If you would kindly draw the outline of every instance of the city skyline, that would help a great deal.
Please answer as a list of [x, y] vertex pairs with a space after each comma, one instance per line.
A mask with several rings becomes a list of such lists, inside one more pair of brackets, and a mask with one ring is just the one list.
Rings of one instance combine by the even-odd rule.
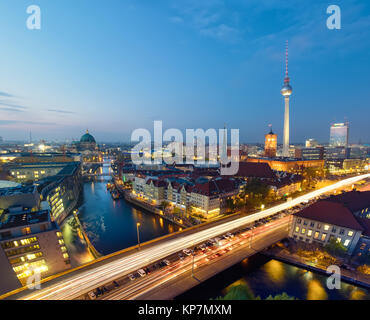
[[[351, 126], [349, 143], [370, 142], [369, 132], [363, 132], [369, 95], [366, 85], [370, 68], [366, 54], [369, 44], [368, 39], [369, 5], [354, 1], [347, 2], [339, 1], [342, 11], [343, 26], [341, 30], [327, 30], [326, 25], [326, 3], [322, 1], [310, 6], [286, 1], [283, 7], [279, 4], [251, 1], [247, 4], [233, 2], [226, 6], [224, 1], [213, 0], [199, 4], [194, 1], [166, 1], [160, 5], [136, 1], [116, 2], [107, 8], [94, 4], [79, 4], [64, 10], [58, 5], [41, 1], [42, 30], [32, 31], [25, 27], [27, 1], [0, 3], [4, 18], [0, 21], [2, 29], [8, 31], [4, 36], [5, 45], [0, 55], [0, 109], [1, 113], [0, 134], [6, 140], [28, 140], [30, 130], [35, 140], [46, 138], [62, 140], [76, 138], [88, 127], [99, 141], [128, 141], [132, 131], [137, 128], [152, 128], [153, 120], [163, 120], [165, 128], [222, 128], [225, 120], [229, 128], [240, 128], [240, 142], [262, 142], [268, 130], [267, 124], [272, 123], [280, 145], [283, 135], [283, 104], [279, 90], [283, 84], [284, 60], [284, 41], [289, 38], [290, 54], [290, 73], [294, 83], [295, 93], [291, 100], [291, 143], [298, 143], [313, 138], [321, 142], [329, 142], [329, 128], [332, 123], [348, 120]], [[348, 93], [356, 88], [356, 95]]]

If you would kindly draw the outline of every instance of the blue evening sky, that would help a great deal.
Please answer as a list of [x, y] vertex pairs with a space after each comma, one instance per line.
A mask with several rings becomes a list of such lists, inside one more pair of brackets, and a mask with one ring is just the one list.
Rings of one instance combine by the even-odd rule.
[[[291, 142], [301, 142], [310, 137], [326, 143], [329, 138], [329, 127], [332, 122], [343, 122], [346, 118], [350, 123], [350, 142], [369, 142], [370, 62], [370, 1], [364, 0], [283, 0], [28, 0], [0, 0], [0, 135], [9, 140], [28, 138], [30, 129], [35, 139], [63, 139], [79, 138], [87, 127], [98, 141], [127, 141], [135, 128], [153, 128], [153, 120], [163, 120], [164, 128], [221, 128], [226, 121], [228, 128], [239, 128], [241, 142], [261, 142], [271, 123], [281, 142], [283, 122], [283, 99], [280, 93], [284, 75], [284, 52], [285, 40], [289, 40], [290, 57], [289, 70], [293, 92], [291, 99]], [[342, 13], [342, 30], [329, 30], [326, 26], [326, 8], [331, 4], [339, 5]], [[33, 4], [41, 7], [41, 30], [27, 30], [26, 25], [26, 7]]]

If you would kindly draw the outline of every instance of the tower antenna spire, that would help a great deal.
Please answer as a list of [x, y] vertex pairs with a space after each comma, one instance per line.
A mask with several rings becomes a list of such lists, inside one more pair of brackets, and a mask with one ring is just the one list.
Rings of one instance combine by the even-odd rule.
[[286, 54], [285, 52], [286, 58], [285, 56], [286, 60], [286, 65], [285, 78], [285, 82], [289, 82], [288, 69], [289, 55], [288, 57], [289, 52], [288, 49], [289, 51], [288, 44], [288, 40], [286, 40]]

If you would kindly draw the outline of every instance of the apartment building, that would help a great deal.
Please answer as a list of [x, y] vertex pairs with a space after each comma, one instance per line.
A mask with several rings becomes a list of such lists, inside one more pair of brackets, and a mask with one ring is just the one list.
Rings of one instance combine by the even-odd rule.
[[[34, 212], [2, 213], [0, 225], [0, 266], [1, 270], [6, 270], [9, 274], [9, 270], [13, 271], [11, 279], [3, 283], [4, 278], [0, 276], [0, 289], [2, 293], [7, 292], [27, 283], [27, 278], [36, 273], [40, 274], [41, 279], [64, 270], [70, 268], [70, 259], [63, 238], [62, 234], [56, 223], [51, 221], [50, 214], [48, 210]], [[15, 288], [15, 284], [18, 284]]]
[[370, 221], [367, 214], [370, 206], [370, 192], [364, 192], [352, 191], [328, 198], [317, 202], [294, 215], [292, 225], [290, 229], [290, 236], [296, 240], [311, 243], [317, 243], [324, 245], [333, 239], [342, 244], [350, 255], [357, 251], [362, 245], [362, 250], [368, 254], [369, 251], [363, 250], [369, 242]]

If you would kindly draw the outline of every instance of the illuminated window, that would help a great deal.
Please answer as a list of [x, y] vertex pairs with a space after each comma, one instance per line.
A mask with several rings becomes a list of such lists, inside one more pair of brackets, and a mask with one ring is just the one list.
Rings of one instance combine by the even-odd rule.
[[316, 240], [318, 238], [320, 233], [319, 232], [315, 232], [314, 237]]
[[64, 244], [64, 240], [63, 239], [59, 239], [59, 243], [60, 245]]
[[34, 254], [28, 254], [27, 257], [28, 260], [32, 260], [36, 258], [36, 255]]
[[321, 237], [321, 240], [324, 241], [325, 241], [327, 234], [325, 233], [323, 233]]
[[17, 241], [14, 241], [13, 243], [15, 247], [19, 247], [17, 246], [19, 245]]
[[307, 235], [307, 236], [311, 236], [312, 235], [312, 231], [313, 230], [309, 229]]
[[297, 232], [298, 233], [300, 228], [297, 226], [295, 230], [295, 232]]
[[349, 245], [350, 241], [351, 240], [346, 239], [348, 240], [345, 240], [344, 245], [345, 246], [347, 247]]
[[62, 237], [62, 233], [60, 232], [56, 232], [56, 233], [58, 237]]
[[63, 256], [64, 259], [67, 259], [69, 257], [68, 253], [64, 253]]
[[305, 228], [302, 228], [301, 233], [304, 234], [306, 230]]
[[325, 231], [328, 231], [330, 227], [329, 225], [325, 225], [324, 228]]
[[25, 235], [32, 233], [31, 232], [31, 228], [30, 227], [26, 227], [22, 229], [22, 233]]
[[337, 243], [341, 243], [341, 239], [342, 240], [339, 236], [337, 239]]
[[353, 231], [348, 231], [348, 236], [351, 236], [349, 237], [353, 236]]

